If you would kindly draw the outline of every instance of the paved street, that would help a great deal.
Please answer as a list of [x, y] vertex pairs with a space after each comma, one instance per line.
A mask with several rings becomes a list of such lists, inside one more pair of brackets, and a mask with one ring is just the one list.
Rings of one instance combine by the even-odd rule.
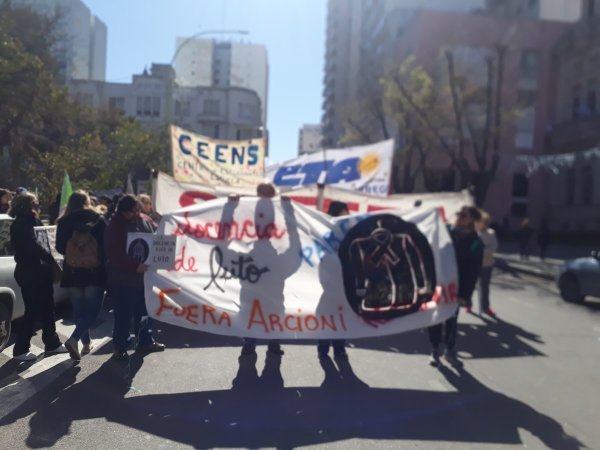
[[[239, 358], [239, 340], [187, 331], [158, 324], [157, 337], [169, 347], [164, 354], [132, 355], [128, 364], [110, 361], [110, 314], [103, 315], [93, 334], [103, 346], [76, 365], [63, 355], [49, 357], [31, 366], [17, 368], [5, 355], [0, 355], [0, 423], [4, 448], [112, 448], [243, 447], [434, 448], [597, 448], [600, 441], [598, 418], [600, 414], [600, 300], [590, 301], [584, 305], [568, 305], [559, 298], [551, 282], [513, 272], [496, 273], [491, 301], [499, 314], [499, 320], [461, 314], [458, 344], [465, 362], [463, 370], [427, 366], [427, 335], [420, 331], [378, 339], [352, 341], [348, 362], [318, 361], [314, 345], [286, 345], [284, 358], [265, 357], [265, 347], [258, 348], [258, 358]], [[58, 324], [61, 335], [68, 334], [71, 324], [61, 320]]]

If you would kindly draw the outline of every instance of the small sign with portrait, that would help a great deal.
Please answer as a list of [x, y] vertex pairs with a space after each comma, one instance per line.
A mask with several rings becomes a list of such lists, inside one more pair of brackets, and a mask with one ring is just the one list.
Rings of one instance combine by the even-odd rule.
[[176, 250], [176, 236], [171, 236], [159, 235], [144, 233], [128, 233], [127, 248], [127, 254], [136, 260], [147, 265], [153, 270], [170, 270], [174, 269]]

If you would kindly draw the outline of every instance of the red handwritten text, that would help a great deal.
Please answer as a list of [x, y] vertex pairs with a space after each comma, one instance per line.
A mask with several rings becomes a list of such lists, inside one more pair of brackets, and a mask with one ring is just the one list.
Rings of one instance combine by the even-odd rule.
[[263, 225], [257, 224], [253, 221], [248, 219], [243, 221], [241, 224], [235, 220], [225, 223], [218, 221], [214, 222], [196, 223], [192, 223], [189, 218], [189, 211], [184, 214], [185, 223], [177, 223], [177, 228], [174, 233], [175, 236], [182, 236], [187, 235], [199, 239], [205, 238], [217, 241], [226, 240], [261, 239], [281, 239], [286, 233], [286, 228], [280, 228], [274, 223], [267, 223]]

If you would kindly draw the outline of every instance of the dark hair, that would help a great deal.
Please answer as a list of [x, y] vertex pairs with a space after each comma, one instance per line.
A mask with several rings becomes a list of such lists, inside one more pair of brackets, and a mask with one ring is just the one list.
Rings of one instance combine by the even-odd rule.
[[468, 214], [474, 221], [478, 221], [481, 220], [481, 214], [480, 210], [476, 207], [472, 206], [463, 206], [460, 211], [459, 214]]
[[136, 197], [130, 194], [126, 194], [119, 199], [116, 210], [118, 213], [122, 213], [131, 212], [139, 203]]
[[332, 201], [329, 206], [327, 212], [328, 215], [335, 217], [340, 215], [344, 210], [348, 210], [348, 207], [346, 203], [339, 201]]
[[31, 215], [34, 203], [38, 202], [37, 201], [37, 197], [32, 193], [26, 192], [14, 197], [11, 203], [11, 206], [8, 212], [9, 215], [14, 218], [22, 216], [27, 216]]

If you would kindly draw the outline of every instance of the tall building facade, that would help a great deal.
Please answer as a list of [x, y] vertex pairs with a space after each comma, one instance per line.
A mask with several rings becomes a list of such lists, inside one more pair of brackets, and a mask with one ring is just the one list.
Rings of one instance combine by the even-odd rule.
[[322, 149], [322, 125], [316, 125], [306, 124], [300, 129], [299, 134], [299, 140], [298, 155], [316, 152]]
[[105, 81], [107, 50], [107, 27], [97, 16], [93, 15], [88, 7], [80, 0], [12, 0], [16, 6], [27, 7], [40, 14], [50, 17], [58, 16], [57, 31], [59, 39], [55, 46], [54, 51], [59, 67], [59, 72], [64, 82], [75, 79]]
[[174, 60], [177, 85], [190, 87], [205, 86], [238, 87], [249, 89], [255, 91], [261, 100], [261, 114], [262, 120], [266, 125], [268, 98], [268, 82], [269, 70], [266, 46], [254, 44], [234, 42], [224, 42], [206, 39], [176, 38], [176, 55]]
[[260, 110], [260, 100], [255, 92], [246, 88], [209, 86], [201, 87], [179, 86], [174, 83], [174, 71], [170, 65], [160, 64], [153, 64], [150, 70], [133, 76], [131, 83], [114, 83], [85, 80], [72, 80], [68, 85], [70, 93], [77, 101], [89, 107], [100, 110], [117, 110], [129, 117], [134, 118], [147, 128], [163, 125], [168, 121], [181, 127], [216, 139], [243, 139], [260, 136], [262, 125]]

